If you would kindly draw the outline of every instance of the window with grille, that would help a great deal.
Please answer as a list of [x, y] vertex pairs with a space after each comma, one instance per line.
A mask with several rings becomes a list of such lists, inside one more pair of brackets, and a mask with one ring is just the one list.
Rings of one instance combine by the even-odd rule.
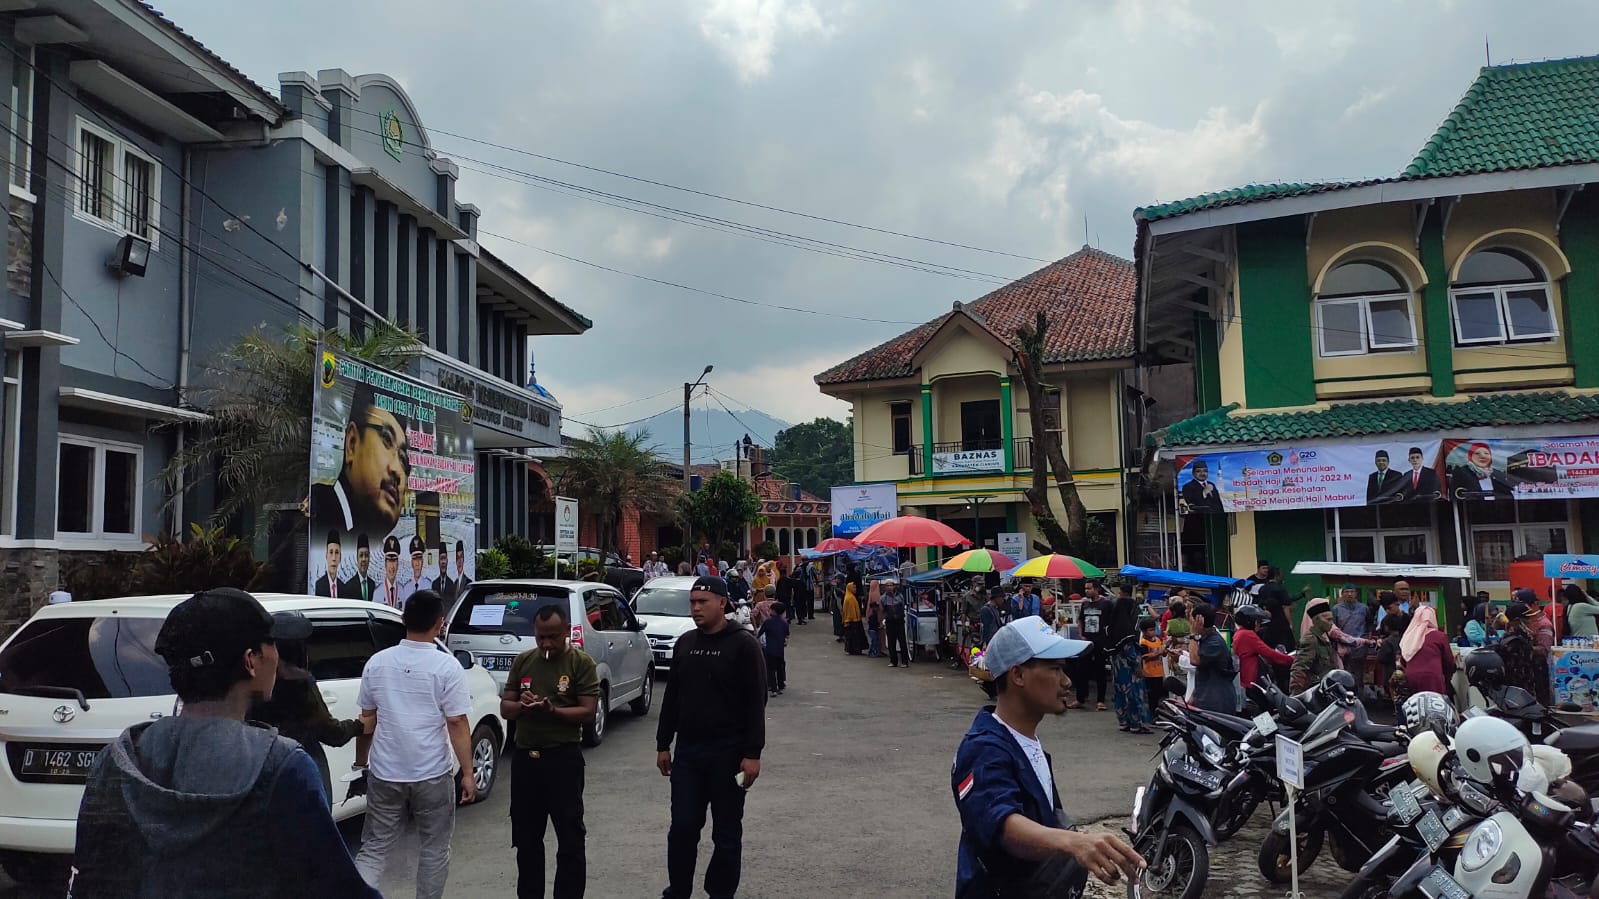
[[131, 233], [150, 241], [153, 250], [159, 246], [160, 184], [160, 168], [156, 161], [125, 139], [80, 120], [77, 124], [77, 194], [76, 211], [79, 218], [117, 233]]

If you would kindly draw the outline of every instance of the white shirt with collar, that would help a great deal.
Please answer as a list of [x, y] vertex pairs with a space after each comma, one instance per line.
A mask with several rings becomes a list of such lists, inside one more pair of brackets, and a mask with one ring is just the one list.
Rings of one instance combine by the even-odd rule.
[[363, 672], [357, 700], [361, 710], [376, 710], [377, 722], [367, 763], [372, 776], [392, 783], [413, 783], [429, 780], [453, 772], [454, 758], [444, 719], [470, 714], [471, 699], [464, 672], [457, 660], [430, 642], [424, 643], [407, 639], [372, 656]]

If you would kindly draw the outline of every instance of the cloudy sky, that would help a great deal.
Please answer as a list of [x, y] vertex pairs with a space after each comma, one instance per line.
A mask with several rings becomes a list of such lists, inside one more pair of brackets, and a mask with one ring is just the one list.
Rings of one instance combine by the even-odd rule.
[[[163, 11], [221, 55], [269, 87], [282, 70], [388, 72], [407, 87], [437, 148], [463, 167], [458, 196], [483, 208], [483, 242], [596, 324], [585, 336], [534, 340], [539, 377], [578, 419], [612, 425], [670, 409], [707, 362], [717, 367], [709, 381], [734, 409], [753, 406], [790, 421], [847, 414], [847, 407], [818, 393], [811, 377], [830, 365], [1088, 243], [1130, 256], [1133, 207], [1254, 181], [1356, 178], [1396, 174], [1448, 113], [1484, 62], [1486, 40], [1496, 63], [1599, 53], [1599, 7], [1591, 3], [1391, 2], [1342, 3], [982, 0], [455, 0], [280, 0], [274, 3], [162, 0]], [[837, 224], [577, 168], [528, 153], [863, 227]], [[597, 198], [531, 176], [616, 195]]]

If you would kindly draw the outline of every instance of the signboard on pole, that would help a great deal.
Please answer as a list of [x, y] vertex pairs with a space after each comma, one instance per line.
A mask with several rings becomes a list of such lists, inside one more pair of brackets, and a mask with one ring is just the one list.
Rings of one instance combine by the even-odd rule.
[[875, 524], [898, 516], [897, 487], [894, 483], [838, 487], [833, 487], [831, 491], [831, 531], [833, 537], [853, 537]]
[[997, 550], [1018, 563], [1025, 561], [1026, 545], [1026, 534], [1019, 532], [1003, 532], [996, 535]]
[[1545, 554], [1543, 557], [1544, 573], [1545, 578], [1580, 579], [1599, 579], [1599, 555]]
[[555, 501], [555, 553], [571, 553], [578, 551], [579, 516], [577, 500], [557, 497]]
[[1278, 779], [1283, 783], [1296, 789], [1303, 789], [1303, 757], [1301, 744], [1279, 733], [1276, 738], [1276, 758]]
[[467, 409], [460, 396], [331, 350], [322, 349], [315, 378], [311, 428], [309, 507], [310, 524], [308, 590], [320, 596], [373, 600], [399, 608], [416, 590], [433, 589], [450, 599], [475, 570], [476, 497], [475, 446]]

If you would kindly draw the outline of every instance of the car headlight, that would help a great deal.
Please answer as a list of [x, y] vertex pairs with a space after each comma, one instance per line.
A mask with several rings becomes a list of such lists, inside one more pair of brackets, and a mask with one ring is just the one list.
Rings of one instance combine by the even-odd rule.
[[1139, 826], [1141, 819], [1141, 812], [1146, 794], [1146, 786], [1140, 786], [1136, 788], [1132, 811], [1131, 822], [1135, 828]]
[[1490, 819], [1484, 821], [1475, 828], [1468, 837], [1461, 853], [1460, 862], [1465, 872], [1474, 872], [1484, 867], [1494, 858], [1503, 845], [1503, 830], [1497, 822]]

